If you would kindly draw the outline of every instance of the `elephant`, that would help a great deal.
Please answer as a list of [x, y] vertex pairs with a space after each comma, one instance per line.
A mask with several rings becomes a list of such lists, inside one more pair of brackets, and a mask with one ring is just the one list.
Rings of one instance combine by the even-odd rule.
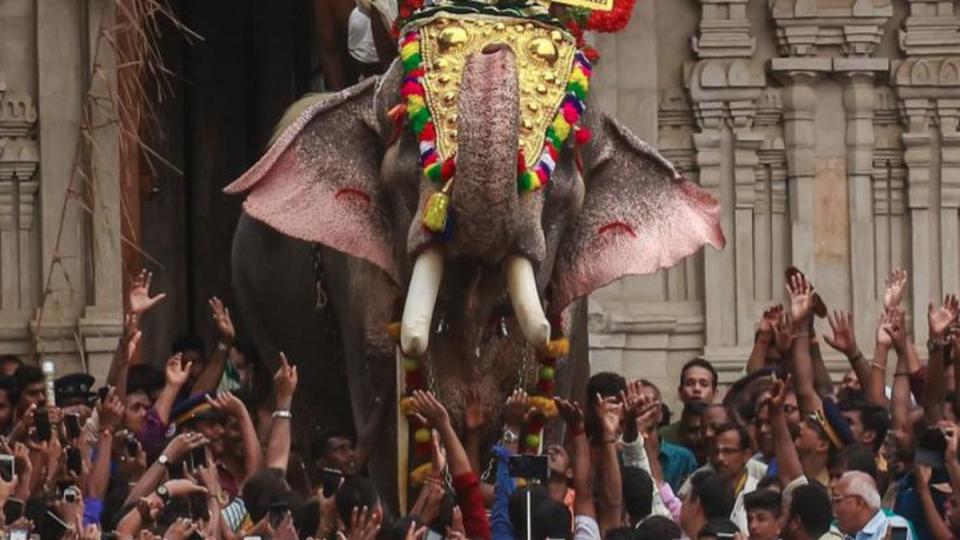
[[[233, 242], [232, 272], [243, 323], [262, 358], [272, 358], [282, 349], [310, 386], [296, 397], [297, 434], [302, 437], [317, 423], [346, 423], [356, 426], [358, 458], [386, 493], [396, 486], [397, 342], [387, 331], [388, 323], [401, 321], [400, 345], [404, 355], [424, 358], [429, 386], [457, 419], [463, 411], [465, 389], [475, 388], [495, 416], [514, 387], [535, 381], [537, 350], [559, 333], [570, 337], [572, 354], [558, 365], [556, 393], [580, 399], [588, 373], [584, 298], [591, 292], [626, 275], [647, 274], [672, 265], [707, 244], [723, 249], [719, 203], [618, 121], [595, 108], [589, 96], [580, 122], [591, 136], [564, 144], [549, 183], [537, 192], [517, 192], [518, 144], [521, 128], [517, 51], [496, 42], [466, 57], [456, 98], [456, 184], [449, 196], [455, 222], [452, 234], [442, 237], [424, 228], [419, 217], [440, 188], [423, 180], [417, 139], [409, 129], [399, 129], [393, 110], [402, 102], [403, 64], [398, 58], [383, 75], [307, 103], [255, 165], [224, 190], [229, 194], [247, 194]], [[492, 421], [485, 436], [492, 442], [500, 431]]]

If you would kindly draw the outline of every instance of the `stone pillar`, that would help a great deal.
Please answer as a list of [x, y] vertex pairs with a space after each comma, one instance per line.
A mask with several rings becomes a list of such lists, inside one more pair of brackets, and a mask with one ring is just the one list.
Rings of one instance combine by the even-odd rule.
[[850, 274], [852, 305], [862, 308], [854, 310], [855, 328], [857, 332], [858, 343], [870, 343], [874, 340], [876, 293], [875, 273], [871, 271], [876, 261], [874, 241], [863, 233], [875, 230], [872, 182], [874, 145], [875, 141], [874, 127], [875, 73], [888, 71], [887, 59], [855, 58], [836, 58], [834, 62], [834, 71], [843, 86], [843, 102], [846, 115], [846, 157], [849, 215], [849, 231], [851, 255]]
[[940, 189], [941, 271], [943, 291], [954, 293], [960, 291], [960, 272], [957, 267], [960, 256], [960, 206], [960, 133], [957, 129], [958, 123], [958, 109], [960, 109], [960, 94], [957, 99], [939, 99], [937, 103], [938, 124], [940, 131], [940, 147], [941, 185]]
[[800, 268], [815, 281], [813, 222], [814, 210], [815, 135], [816, 93], [814, 87], [818, 78], [831, 69], [830, 58], [812, 58], [774, 58], [771, 63], [771, 72], [783, 82], [782, 96], [783, 100], [784, 138], [787, 165], [789, 214], [790, 218], [791, 264]]

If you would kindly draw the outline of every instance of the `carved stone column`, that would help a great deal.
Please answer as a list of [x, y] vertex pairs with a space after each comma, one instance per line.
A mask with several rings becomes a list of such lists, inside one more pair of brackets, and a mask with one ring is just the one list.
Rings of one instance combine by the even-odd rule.
[[843, 102], [846, 115], [846, 162], [848, 191], [850, 248], [851, 252], [850, 275], [852, 305], [868, 308], [854, 310], [855, 326], [859, 343], [871, 343], [877, 310], [872, 308], [877, 300], [874, 267], [876, 259], [873, 240], [863, 233], [875, 230], [872, 185], [874, 138], [875, 74], [887, 71], [889, 63], [886, 59], [872, 58], [834, 58], [834, 70], [843, 87]]
[[[916, 299], [912, 310], [915, 340], [922, 343], [927, 337], [926, 298], [938, 298], [946, 291], [954, 291], [960, 284], [955, 262], [960, 259], [960, 234], [958, 221], [956, 113], [960, 75], [960, 19], [955, 2], [932, 0], [909, 0], [910, 12], [900, 32], [899, 45], [907, 58], [892, 63], [891, 76], [906, 132], [902, 136], [905, 163], [908, 169], [908, 201], [912, 234], [913, 291]], [[933, 156], [931, 145], [940, 142], [941, 156]], [[940, 123], [940, 129], [935, 132], [931, 128]]]
[[785, 154], [787, 161], [788, 195], [791, 247], [791, 262], [815, 279], [813, 218], [814, 214], [815, 133], [816, 93], [814, 87], [817, 80], [831, 69], [830, 58], [812, 58], [776, 58], [771, 61], [771, 72], [782, 81]]

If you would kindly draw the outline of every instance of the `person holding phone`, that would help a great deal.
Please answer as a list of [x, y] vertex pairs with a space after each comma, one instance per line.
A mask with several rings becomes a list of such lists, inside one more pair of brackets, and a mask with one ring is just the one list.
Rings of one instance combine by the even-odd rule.
[[844, 534], [859, 540], [885, 540], [889, 529], [897, 530], [899, 528], [905, 529], [904, 537], [897, 540], [915, 540], [908, 521], [899, 516], [887, 516], [881, 507], [881, 498], [873, 478], [864, 472], [851, 471], [844, 474], [834, 487], [831, 500], [838, 527]]

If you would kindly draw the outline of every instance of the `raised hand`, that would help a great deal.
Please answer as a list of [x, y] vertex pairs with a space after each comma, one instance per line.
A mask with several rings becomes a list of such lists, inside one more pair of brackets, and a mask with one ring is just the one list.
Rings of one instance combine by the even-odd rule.
[[782, 304], [776, 304], [765, 309], [760, 320], [758, 327], [758, 331], [762, 334], [768, 336], [773, 336], [776, 328], [779, 323], [784, 312], [784, 308]]
[[361, 508], [354, 506], [350, 520], [351, 525], [349, 533], [347, 535], [347, 540], [374, 540], [380, 528], [380, 524], [381, 520], [380, 513], [371, 511], [365, 506]]
[[131, 313], [141, 315], [150, 309], [166, 297], [166, 293], [161, 293], [153, 297], [148, 296], [152, 280], [152, 273], [142, 269], [140, 274], [133, 280], [130, 291], [128, 293], [128, 298]]
[[774, 342], [776, 349], [780, 352], [781, 356], [785, 356], [790, 352], [793, 341], [796, 336], [792, 325], [786, 312], [781, 312], [780, 319], [774, 329]]
[[186, 432], [178, 435], [171, 440], [163, 452], [171, 463], [176, 462], [187, 454], [190, 450], [208, 444], [209, 440], [203, 435], [197, 432]]
[[533, 409], [527, 405], [527, 393], [522, 389], [518, 388], [507, 398], [504, 410], [504, 423], [506, 427], [518, 433], [522, 427], [525, 419]]
[[165, 375], [167, 384], [180, 388], [186, 383], [189, 378], [192, 362], [183, 362], [182, 353], [176, 353], [166, 361]]
[[464, 394], [464, 427], [467, 432], [475, 432], [481, 429], [487, 423], [487, 412], [479, 389], [475, 387], [469, 387]]
[[214, 409], [235, 417], [239, 417], [243, 415], [245, 411], [245, 404], [231, 392], [219, 392], [216, 397], [207, 396], [206, 399]]
[[794, 325], [805, 329], [809, 317], [810, 317], [815, 304], [813, 287], [804, 275], [800, 273], [796, 273], [790, 277], [786, 287], [791, 299], [790, 308], [789, 312]]
[[274, 376], [274, 386], [276, 394], [278, 408], [288, 408], [290, 405], [298, 384], [298, 371], [296, 366], [291, 366], [286, 358], [284, 353], [281, 352], [279, 356], [280, 366]]
[[582, 432], [584, 427], [584, 415], [581, 407], [575, 402], [569, 401], [555, 396], [554, 400], [557, 406], [560, 415], [571, 430], [575, 432]]
[[447, 410], [432, 392], [426, 392], [419, 390], [415, 390], [412, 395], [414, 406], [414, 410], [424, 422], [434, 428], [439, 428], [449, 423], [449, 415]]
[[776, 408], [783, 409], [790, 384], [791, 377], [789, 374], [786, 379], [776, 379], [771, 387], [768, 402], [772, 408]]
[[459, 506], [455, 505], [452, 511], [452, 516], [451, 525], [447, 527], [447, 539], [466, 540], [466, 535], [462, 512]]
[[833, 348], [850, 358], [856, 355], [859, 350], [857, 345], [852, 316], [852, 313], [835, 310], [832, 315], [828, 316], [828, 320], [833, 334], [832, 336], [824, 335], [825, 341]]
[[893, 270], [886, 281], [886, 290], [884, 296], [884, 309], [891, 309], [899, 306], [903, 299], [906, 289], [908, 275], [906, 271], [898, 267]]
[[960, 301], [958, 301], [956, 296], [951, 294], [945, 297], [943, 305], [938, 308], [931, 302], [928, 306], [928, 316], [929, 330], [931, 339], [935, 339], [942, 340], [946, 335], [948, 329], [957, 319], [958, 313], [960, 313]]
[[619, 429], [623, 411], [624, 404], [616, 397], [610, 397], [604, 398], [598, 393], [596, 396], [596, 402], [594, 406], [594, 411], [596, 415], [600, 420], [600, 424], [603, 431], [604, 438], [604, 442], [608, 442], [611, 438], [616, 436]]
[[441, 443], [439, 435], [436, 430], [432, 430], [432, 445], [431, 460], [433, 472], [441, 475], [446, 468], [447, 462], [446, 452]]
[[227, 344], [232, 344], [236, 336], [235, 329], [231, 319], [229, 309], [225, 307], [222, 301], [216, 297], [212, 297], [209, 301], [213, 319], [223, 342]]
[[121, 425], [123, 421], [125, 409], [123, 402], [115, 393], [114, 389], [111, 387], [105, 399], [98, 404], [98, 413], [100, 425], [104, 428], [115, 432]]

